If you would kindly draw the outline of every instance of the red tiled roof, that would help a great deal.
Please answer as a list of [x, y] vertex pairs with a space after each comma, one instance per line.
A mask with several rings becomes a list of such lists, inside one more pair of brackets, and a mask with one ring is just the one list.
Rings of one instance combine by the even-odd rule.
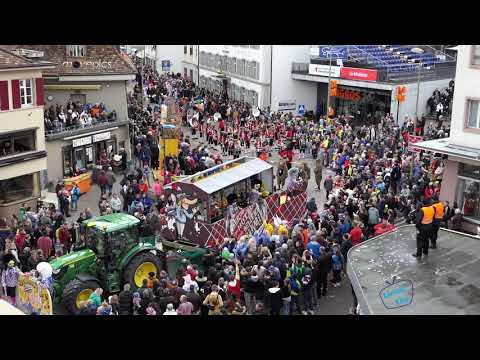
[[[42, 60], [51, 61], [57, 66], [53, 69], [48, 69], [44, 70], [44, 75], [58, 76], [63, 75], [94, 75], [135, 74], [136, 70], [131, 61], [127, 61], [121, 52], [116, 49], [113, 45], [86, 45], [86, 57], [71, 57], [67, 56], [67, 45], [9, 45], [9, 49], [18, 49], [20, 48], [41, 51], [45, 54]], [[77, 60], [81, 65], [77, 68], [71, 65]]]
[[8, 68], [31, 67], [37, 65], [32, 60], [16, 54], [10, 51], [0, 47], [0, 68], [4, 69]]

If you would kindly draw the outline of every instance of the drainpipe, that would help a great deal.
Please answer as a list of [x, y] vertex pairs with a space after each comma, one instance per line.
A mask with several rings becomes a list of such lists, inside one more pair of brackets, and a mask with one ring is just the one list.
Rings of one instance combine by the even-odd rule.
[[270, 75], [270, 111], [272, 111], [272, 107], [273, 89], [272, 83], [273, 85], [273, 45], [270, 45], [271, 49], [270, 64], [271, 68]]

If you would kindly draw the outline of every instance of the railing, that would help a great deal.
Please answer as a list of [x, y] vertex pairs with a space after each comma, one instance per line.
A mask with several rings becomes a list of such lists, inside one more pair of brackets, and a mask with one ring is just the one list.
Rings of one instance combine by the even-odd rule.
[[122, 125], [130, 121], [125, 119], [122, 120], [117, 118], [118, 119], [112, 120], [97, 121], [96, 123], [89, 125], [85, 125], [79, 126], [79, 125], [67, 127], [58, 128], [50, 130], [45, 130], [45, 136], [49, 139], [66, 136], [73, 135], [80, 132], [80, 133], [84, 131], [91, 130], [107, 128], [113, 125]]

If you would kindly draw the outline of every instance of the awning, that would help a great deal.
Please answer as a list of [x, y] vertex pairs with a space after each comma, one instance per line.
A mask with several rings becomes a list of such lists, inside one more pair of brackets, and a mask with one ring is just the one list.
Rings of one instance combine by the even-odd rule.
[[480, 150], [464, 147], [452, 144], [450, 144], [450, 138], [443, 138], [441, 139], [432, 140], [426, 141], [418, 142], [412, 145], [415, 148], [422, 149], [420, 150], [430, 151], [451, 156], [476, 161], [480, 161]]
[[272, 168], [272, 165], [260, 159], [256, 158], [229, 169], [200, 180], [194, 183], [194, 185], [204, 192], [210, 194], [239, 182], [264, 171]]

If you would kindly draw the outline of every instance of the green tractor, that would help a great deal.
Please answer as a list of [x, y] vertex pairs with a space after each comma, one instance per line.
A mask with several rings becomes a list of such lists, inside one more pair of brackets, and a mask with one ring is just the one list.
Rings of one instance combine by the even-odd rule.
[[78, 310], [80, 303], [87, 300], [95, 289], [100, 287], [108, 293], [116, 293], [122, 290], [123, 284], [130, 283], [133, 290], [142, 286], [143, 280], [148, 278], [148, 274], [152, 272], [158, 275], [162, 266], [162, 261], [160, 257], [164, 253], [155, 247], [158, 239], [154, 237], [140, 238], [138, 231], [139, 219], [127, 214], [117, 213], [94, 218], [83, 222], [85, 241], [84, 247], [54, 260], [50, 263], [53, 269], [54, 287], [54, 297], [62, 303], [69, 312], [74, 313]]

